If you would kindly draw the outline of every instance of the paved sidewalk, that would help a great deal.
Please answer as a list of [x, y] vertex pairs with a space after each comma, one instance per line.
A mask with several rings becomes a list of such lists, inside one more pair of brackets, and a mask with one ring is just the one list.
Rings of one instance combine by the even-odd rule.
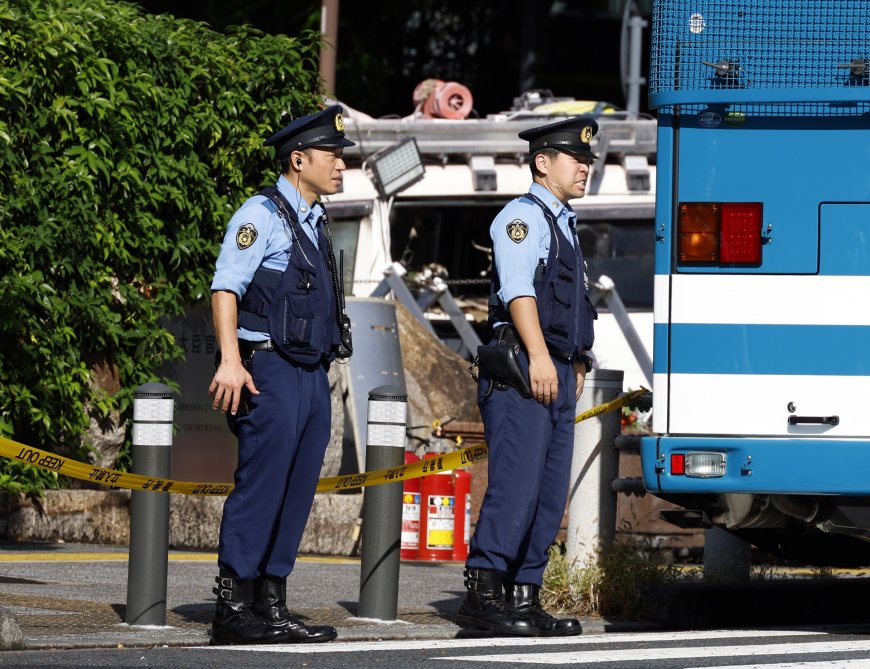
[[[215, 553], [169, 552], [166, 627], [129, 626], [125, 623], [127, 594], [127, 549], [123, 547], [42, 543], [23, 544], [0, 541], [0, 648], [9, 648], [15, 641], [16, 626], [27, 649], [119, 647], [192, 646], [209, 644], [208, 632], [215, 599], [212, 589], [217, 571]], [[288, 582], [288, 606], [302, 619], [313, 624], [331, 624], [339, 629], [339, 640], [414, 639], [452, 638], [476, 633], [461, 630], [452, 621], [464, 593], [461, 563], [403, 562], [400, 569], [398, 622], [387, 623], [357, 618], [360, 568], [359, 560], [312, 558], [300, 558]], [[615, 629], [599, 620], [583, 620], [584, 634]], [[12, 624], [3, 624], [3, 612], [14, 616]]]

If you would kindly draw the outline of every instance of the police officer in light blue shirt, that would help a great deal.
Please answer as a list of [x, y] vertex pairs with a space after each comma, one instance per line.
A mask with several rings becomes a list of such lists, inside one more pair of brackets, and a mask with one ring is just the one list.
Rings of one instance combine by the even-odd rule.
[[230, 220], [217, 262], [212, 287], [212, 306], [221, 359], [209, 389], [214, 408], [226, 412], [229, 426], [238, 439], [238, 463], [234, 478], [235, 485], [224, 506], [218, 554], [217, 601], [212, 624], [212, 644], [235, 644], [330, 641], [337, 636], [332, 626], [307, 626], [289, 613], [286, 603], [286, 578], [292, 570], [313, 499], [331, 428], [331, 403], [327, 371], [332, 360], [350, 356], [349, 322], [343, 312], [343, 295], [320, 196], [338, 192], [344, 169], [343, 148], [354, 144], [345, 138], [340, 105], [296, 120], [265, 141], [275, 147], [282, 174], [275, 185], [246, 201]]
[[595, 311], [587, 295], [584, 262], [575, 231], [576, 218], [568, 200], [583, 197], [594, 158], [589, 142], [599, 128], [593, 118], [574, 118], [525, 131], [518, 136], [528, 141], [533, 182], [526, 194], [509, 203], [497, 216], [491, 226], [494, 262], [489, 318], [494, 334], [493, 342], [518, 349], [517, 362], [521, 373], [505, 380], [500, 367], [488, 367], [481, 352], [478, 398], [489, 450], [487, 487], [466, 563], [465, 578], [467, 593], [455, 619], [461, 626], [489, 630], [498, 634], [530, 636], [563, 636], [580, 634], [581, 628], [576, 619], [555, 619], [540, 607], [540, 590], [549, 549], [559, 529], [567, 495], [573, 445], [575, 407], [592, 362], [586, 353], [592, 348]]

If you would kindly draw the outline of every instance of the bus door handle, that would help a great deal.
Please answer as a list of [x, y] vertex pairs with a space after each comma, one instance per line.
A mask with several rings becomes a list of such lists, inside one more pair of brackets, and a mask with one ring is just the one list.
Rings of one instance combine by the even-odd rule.
[[823, 424], [835, 426], [839, 424], [840, 419], [838, 415], [828, 416], [800, 416], [792, 415], [788, 417], [788, 422], [790, 425], [807, 424]]

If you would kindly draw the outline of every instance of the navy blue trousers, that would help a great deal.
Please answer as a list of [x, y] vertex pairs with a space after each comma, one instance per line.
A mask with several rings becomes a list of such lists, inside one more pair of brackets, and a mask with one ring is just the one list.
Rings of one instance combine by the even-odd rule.
[[252, 579], [264, 575], [284, 578], [292, 571], [305, 525], [309, 515], [331, 429], [331, 401], [327, 372], [321, 367], [310, 369], [296, 366], [276, 352], [258, 351], [253, 355], [251, 372], [260, 394], [248, 397], [249, 411], [246, 415], [228, 416], [228, 424], [238, 439], [238, 462], [234, 477], [235, 486], [225, 502], [220, 532], [218, 562], [220, 567], [232, 571], [239, 579]]
[[[571, 364], [554, 360], [558, 376], [558, 399], [547, 406], [522, 396], [512, 388], [505, 390], [494, 389], [488, 398], [483, 397], [490, 380], [481, 372], [478, 390], [478, 402], [483, 419], [488, 450], [488, 484], [466, 562], [467, 567], [498, 571], [513, 583], [541, 585], [548, 558], [548, 550], [559, 530], [565, 509], [573, 450], [576, 379]], [[521, 353], [521, 364], [527, 369], [525, 354]]]

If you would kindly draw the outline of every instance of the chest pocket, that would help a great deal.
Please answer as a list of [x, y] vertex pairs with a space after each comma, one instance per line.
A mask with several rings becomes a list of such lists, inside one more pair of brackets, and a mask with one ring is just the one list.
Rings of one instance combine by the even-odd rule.
[[304, 271], [293, 267], [294, 278], [282, 300], [282, 339], [284, 343], [293, 344], [310, 344], [319, 340], [319, 336], [316, 317], [317, 309], [316, 273], [310, 268]]
[[574, 282], [574, 267], [557, 257], [554, 271], [551, 276], [548, 286], [551, 298], [548, 305], [548, 326], [552, 332], [568, 336], [571, 328], [572, 305], [577, 296], [577, 292]]

